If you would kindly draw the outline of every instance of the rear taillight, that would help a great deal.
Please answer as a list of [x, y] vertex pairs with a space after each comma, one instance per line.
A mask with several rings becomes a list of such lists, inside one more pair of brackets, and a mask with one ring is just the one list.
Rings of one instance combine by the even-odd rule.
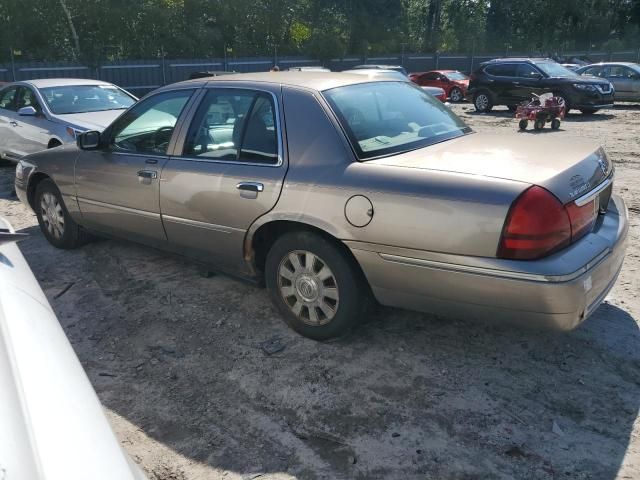
[[577, 206], [573, 201], [565, 206], [567, 210], [571, 224], [572, 232], [572, 241], [577, 240], [591, 231], [597, 218], [599, 205], [598, 197], [581, 206]]
[[520, 195], [513, 204], [507, 216], [497, 254], [500, 258], [519, 259], [525, 260], [539, 258], [548, 254], [569, 244], [571, 240], [571, 226], [567, 211], [558, 199], [548, 191], [538, 186], [533, 186]]
[[592, 229], [598, 214], [598, 197], [581, 206], [577, 206], [574, 201], [564, 206], [552, 193], [541, 187], [533, 186], [520, 195], [512, 205], [506, 219], [497, 255], [501, 258], [524, 260], [528, 260], [540, 258], [550, 254], [566, 246], [584, 236]]

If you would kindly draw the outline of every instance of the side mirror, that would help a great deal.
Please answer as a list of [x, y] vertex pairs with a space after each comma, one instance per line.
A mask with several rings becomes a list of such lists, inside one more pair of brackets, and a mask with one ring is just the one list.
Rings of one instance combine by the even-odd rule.
[[23, 107], [18, 110], [18, 115], [23, 116], [34, 116], [38, 115], [36, 109], [32, 106], [26, 106], [28, 107]]
[[533, 72], [531, 76], [534, 78], [539, 80], [543, 78], [542, 74], [538, 72]]
[[77, 137], [77, 145], [80, 149], [85, 150], [95, 150], [99, 148], [100, 144], [100, 132], [96, 131], [88, 131], [81, 134]]

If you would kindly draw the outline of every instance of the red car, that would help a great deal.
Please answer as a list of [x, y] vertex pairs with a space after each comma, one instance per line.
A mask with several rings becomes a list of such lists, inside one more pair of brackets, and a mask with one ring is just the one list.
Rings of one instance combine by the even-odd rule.
[[412, 73], [408, 76], [413, 82], [421, 86], [430, 86], [443, 88], [448, 99], [453, 102], [460, 102], [465, 98], [469, 83], [469, 78], [461, 72], [453, 70], [434, 70], [436, 71]]

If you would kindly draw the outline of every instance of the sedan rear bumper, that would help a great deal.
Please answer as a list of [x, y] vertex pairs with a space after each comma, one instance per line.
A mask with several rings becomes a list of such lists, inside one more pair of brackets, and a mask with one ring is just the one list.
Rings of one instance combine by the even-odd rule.
[[536, 328], [573, 329], [595, 311], [615, 283], [624, 259], [628, 226], [628, 214], [625, 204], [619, 197], [613, 196], [607, 214], [600, 219], [597, 227], [593, 232], [563, 251], [539, 261], [515, 261], [495, 259], [475, 259], [457, 256], [456, 263], [439, 261], [424, 255], [418, 258], [415, 251], [410, 252], [395, 248], [378, 248], [379, 251], [353, 242], [347, 242], [369, 281], [376, 299], [384, 305], [434, 313], [445, 316], [517, 323]]

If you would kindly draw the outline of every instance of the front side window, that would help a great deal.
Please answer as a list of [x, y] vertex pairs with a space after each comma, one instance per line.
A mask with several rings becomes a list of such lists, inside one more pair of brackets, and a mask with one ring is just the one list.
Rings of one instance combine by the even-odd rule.
[[34, 92], [31, 88], [22, 87], [21, 92], [19, 96], [18, 104], [17, 108], [18, 110], [22, 108], [32, 106], [37, 112], [41, 112], [41, 108], [38, 102]]
[[577, 73], [557, 63], [552, 61], [546, 62], [537, 62], [536, 66], [545, 73], [548, 77], [559, 77], [563, 78], [568, 77], [575, 77], [579, 75]]
[[114, 125], [111, 136], [111, 148], [115, 151], [149, 154], [165, 154], [172, 136], [175, 125], [181, 113], [192, 94], [194, 90], [176, 90], [155, 95], [141, 102], [118, 119]]
[[595, 66], [597, 67], [590, 67], [583, 71], [581, 75], [599, 76], [599, 77], [603, 76], [604, 72], [603, 68], [599, 66]]
[[323, 94], [333, 109], [360, 159], [366, 159], [420, 148], [469, 133], [471, 129], [442, 103], [421, 89], [407, 82], [371, 82], [340, 87], [324, 91]]
[[210, 89], [198, 109], [188, 132], [183, 152], [185, 156], [207, 159], [237, 161], [252, 163], [277, 164], [278, 160], [278, 147], [275, 108], [272, 96], [268, 93], [237, 89], [221, 89]]
[[16, 103], [15, 101], [18, 87], [10, 87], [0, 92], [0, 108], [15, 111], [16, 109]]
[[519, 64], [517, 68], [517, 76], [521, 78], [528, 78], [528, 79], [541, 77], [540, 72], [532, 66], [528, 64]]
[[439, 73], [431, 72], [426, 74], [422, 76], [422, 78], [427, 81], [434, 81], [439, 79], [440, 77]]
[[69, 86], [61, 86], [40, 88], [40, 92], [52, 113], [57, 114], [69, 114], [121, 109], [126, 109], [135, 103], [135, 98], [131, 96], [119, 88], [113, 85], [73, 85]]

